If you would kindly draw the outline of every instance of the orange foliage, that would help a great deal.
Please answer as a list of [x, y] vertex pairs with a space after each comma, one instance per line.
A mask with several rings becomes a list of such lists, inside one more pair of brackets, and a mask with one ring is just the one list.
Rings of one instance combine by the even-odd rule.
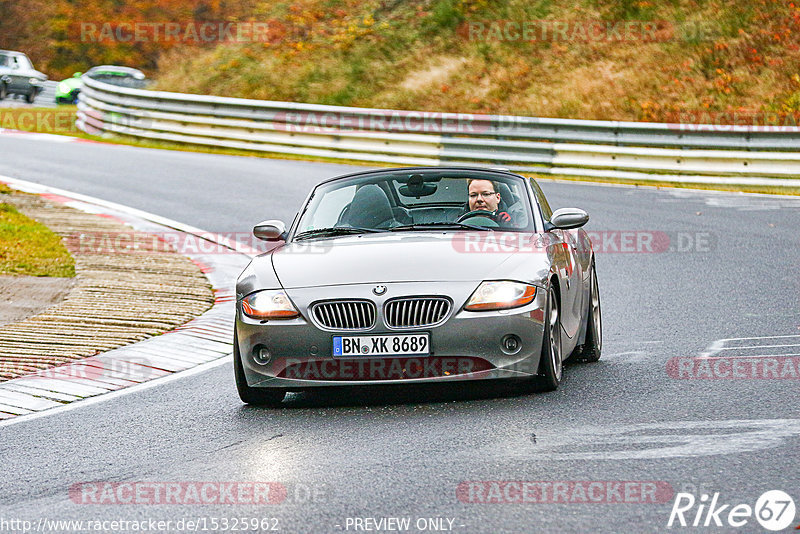
[[[78, 2], [66, 0], [4, 0], [4, 10], [9, 16], [0, 17], [0, 47], [24, 51], [29, 54], [37, 67], [56, 79], [69, 76], [76, 70], [84, 71], [93, 65], [112, 64], [136, 67], [152, 73], [156, 68], [159, 55], [177, 46], [215, 46], [220, 40], [206, 39], [191, 39], [192, 32], [199, 29], [201, 23], [217, 23], [214, 30], [219, 35], [219, 28], [225, 23], [252, 21], [256, 0], [229, 2], [218, 0], [198, 0], [190, 3], [183, 0], [142, 0], [123, 2], [116, 0], [82, 0]], [[167, 38], [163, 33], [166, 23], [178, 24], [178, 37]], [[139, 37], [134, 34], [136, 27], [145, 29]]]

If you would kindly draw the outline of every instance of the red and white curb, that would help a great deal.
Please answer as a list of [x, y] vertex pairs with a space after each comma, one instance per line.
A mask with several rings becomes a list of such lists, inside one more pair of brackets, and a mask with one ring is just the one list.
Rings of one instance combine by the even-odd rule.
[[[164, 382], [167, 377], [188, 374], [190, 370], [200, 371], [227, 363], [232, 352], [235, 299], [234, 283], [238, 275], [258, 251], [219, 235], [204, 231], [143, 211], [87, 196], [0, 175], [0, 182], [18, 190], [36, 194], [85, 212], [114, 218], [130, 225], [136, 232], [157, 233], [167, 230], [191, 234], [216, 245], [230, 249], [230, 253], [181, 252], [199, 265], [211, 284], [215, 295], [215, 304], [199, 317], [167, 333], [91, 357], [0, 383], [0, 425], [7, 424], [53, 413], [73, 406], [84, 405], [86, 399], [100, 400]], [[85, 401], [75, 405], [69, 403], [79, 400]]]

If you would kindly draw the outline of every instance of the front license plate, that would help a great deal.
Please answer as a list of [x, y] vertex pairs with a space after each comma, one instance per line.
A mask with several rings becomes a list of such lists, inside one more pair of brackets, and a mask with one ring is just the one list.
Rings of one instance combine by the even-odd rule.
[[424, 333], [409, 335], [352, 336], [333, 336], [333, 357], [374, 356], [397, 355], [426, 355], [430, 354], [429, 345], [429, 333]]

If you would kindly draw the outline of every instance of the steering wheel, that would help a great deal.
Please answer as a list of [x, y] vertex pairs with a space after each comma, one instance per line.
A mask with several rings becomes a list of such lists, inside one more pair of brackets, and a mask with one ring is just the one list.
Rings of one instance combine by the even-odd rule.
[[475, 217], [481, 217], [486, 218], [490, 220], [496, 224], [497, 222], [495, 217], [493, 213], [486, 210], [473, 210], [459, 216], [456, 220], [457, 223], [463, 222], [464, 220]]

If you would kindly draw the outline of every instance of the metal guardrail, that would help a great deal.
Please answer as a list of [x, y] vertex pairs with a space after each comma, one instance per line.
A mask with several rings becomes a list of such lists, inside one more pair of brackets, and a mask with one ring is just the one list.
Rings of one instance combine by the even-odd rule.
[[78, 126], [89, 134], [119, 134], [148, 139], [284, 154], [409, 165], [499, 165], [513, 170], [553, 174], [669, 181], [791, 186], [800, 187], [800, 128], [778, 128], [574, 120], [511, 116], [421, 112], [318, 105], [151, 91], [114, 86], [85, 77], [78, 105]]
[[34, 105], [38, 107], [56, 107], [55, 96], [58, 81], [48, 80], [43, 83], [43, 91], [36, 97]]

